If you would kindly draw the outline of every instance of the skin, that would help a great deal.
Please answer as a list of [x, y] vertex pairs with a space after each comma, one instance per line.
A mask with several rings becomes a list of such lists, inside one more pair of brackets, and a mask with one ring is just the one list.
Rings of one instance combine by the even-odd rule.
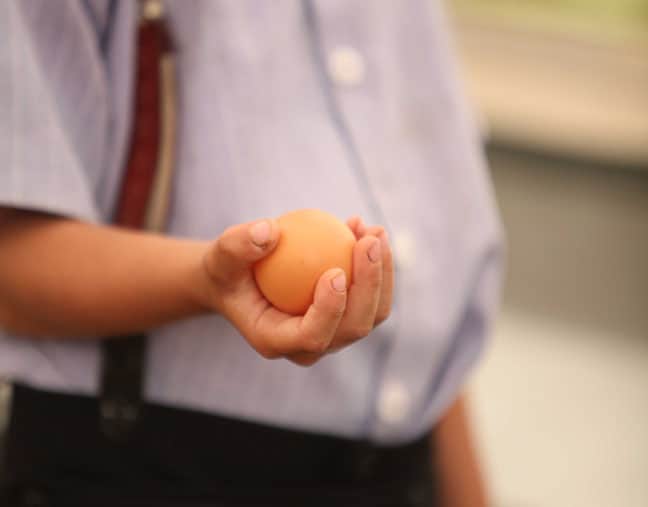
[[[367, 336], [372, 329], [388, 318], [391, 309], [394, 280], [393, 258], [387, 234], [381, 226], [366, 226], [358, 216], [347, 222], [357, 239], [353, 254], [353, 282], [347, 292], [341, 268], [324, 272], [317, 284], [313, 303], [303, 318], [287, 315], [272, 307], [256, 287], [251, 266], [274, 250], [280, 234], [277, 222], [268, 219], [232, 226], [211, 242], [185, 240], [88, 223], [37, 213], [0, 208], [0, 326], [16, 334], [38, 339], [80, 339], [129, 334], [200, 314], [217, 313], [228, 319], [259, 354], [268, 359], [284, 358], [302, 366], [312, 365], [328, 353], [336, 352]], [[446, 507], [482, 507], [487, 505], [479, 470], [470, 441], [468, 424], [462, 402], [451, 409], [431, 435], [437, 450], [434, 456]]]
[[366, 227], [358, 217], [349, 220], [349, 226], [358, 240], [354, 248], [354, 281], [347, 292], [342, 269], [332, 269], [324, 273], [317, 284], [313, 303], [304, 316], [296, 317], [277, 311], [260, 293], [253, 278], [252, 264], [272, 252], [278, 242], [280, 230], [275, 220], [266, 219], [230, 227], [212, 242], [184, 240], [17, 210], [3, 209], [0, 213], [0, 326], [15, 333], [32, 337], [73, 339], [128, 334], [200, 314], [217, 313], [228, 319], [255, 350], [265, 358], [284, 358], [304, 366], [313, 364], [327, 353], [337, 351], [368, 335], [370, 331], [388, 317], [391, 306], [393, 279], [392, 255], [386, 233], [381, 227]]
[[488, 493], [477, 457], [476, 448], [471, 430], [467, 396], [462, 394], [449, 408], [430, 435], [433, 450], [432, 459], [439, 491], [440, 499], [439, 505], [443, 507], [486, 507], [490, 505]]

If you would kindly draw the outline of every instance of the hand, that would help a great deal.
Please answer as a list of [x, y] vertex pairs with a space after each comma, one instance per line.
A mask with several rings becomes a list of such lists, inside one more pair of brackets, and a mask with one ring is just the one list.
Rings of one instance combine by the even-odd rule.
[[227, 229], [206, 252], [204, 262], [209, 288], [208, 292], [209, 306], [229, 320], [257, 352], [267, 358], [286, 358], [302, 366], [312, 365], [325, 354], [339, 350], [368, 335], [372, 329], [386, 319], [390, 313], [394, 280], [392, 256], [386, 232], [379, 226], [367, 227], [355, 216], [347, 222], [357, 239], [353, 252], [353, 282], [347, 292], [344, 272], [338, 268], [331, 269], [322, 274], [315, 288], [314, 300], [304, 316], [293, 316], [277, 310], [258, 289], [252, 271], [253, 264], [273, 251], [280, 237], [280, 228], [275, 220], [266, 220], [233, 226]]

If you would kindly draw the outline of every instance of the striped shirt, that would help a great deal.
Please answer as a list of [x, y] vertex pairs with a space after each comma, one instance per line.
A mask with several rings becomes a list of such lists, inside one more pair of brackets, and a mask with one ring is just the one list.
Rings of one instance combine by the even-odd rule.
[[[215, 314], [178, 322], [151, 331], [145, 396], [152, 401], [286, 427], [384, 442], [402, 442], [426, 432], [457, 394], [482, 350], [496, 306], [501, 268], [501, 230], [476, 130], [460, 87], [441, 7], [431, 0], [388, 1], [336, 0], [168, 0], [170, 27], [177, 44], [179, 72], [179, 147], [169, 229], [171, 236], [212, 239], [229, 225], [305, 207], [324, 209], [342, 218], [359, 213], [369, 223], [384, 223], [390, 231], [397, 260], [397, 286], [393, 316], [364, 340], [307, 368], [259, 357], [225, 319]], [[9, 0], [0, 2], [0, 205], [41, 210], [98, 223], [110, 221], [123, 168], [132, 115], [133, 59], [137, 18], [136, 2], [108, 0]], [[98, 340], [34, 340], [0, 331], [0, 376], [57, 391], [94, 394], [97, 390], [99, 353]]]

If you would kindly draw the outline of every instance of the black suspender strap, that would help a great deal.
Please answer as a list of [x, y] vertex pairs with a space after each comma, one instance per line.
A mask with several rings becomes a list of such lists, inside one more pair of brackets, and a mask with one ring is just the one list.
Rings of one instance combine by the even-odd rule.
[[[140, 17], [137, 38], [134, 108], [131, 144], [114, 220], [115, 224], [124, 227], [159, 232], [164, 230], [171, 186], [175, 154], [175, 97], [176, 79], [171, 40], [167, 29], [161, 0], [140, 0]], [[142, 401], [147, 339], [143, 333], [134, 335], [110, 337], [102, 340], [102, 358], [99, 401], [100, 428], [106, 436], [116, 441], [127, 441], [142, 416], [143, 405]]]

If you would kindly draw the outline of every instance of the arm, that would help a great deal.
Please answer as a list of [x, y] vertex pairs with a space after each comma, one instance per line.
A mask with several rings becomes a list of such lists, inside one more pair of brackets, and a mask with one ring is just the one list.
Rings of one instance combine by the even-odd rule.
[[[0, 325], [17, 334], [63, 337], [85, 335], [98, 337], [139, 331], [201, 313], [217, 312], [229, 320], [257, 352], [268, 358], [286, 357], [301, 365], [311, 365], [325, 354], [347, 345], [364, 336], [390, 312], [393, 273], [389, 246], [385, 235], [380, 228], [364, 229], [357, 219], [348, 223], [358, 238], [354, 251], [354, 280], [349, 290], [337, 290], [334, 281], [343, 271], [332, 269], [323, 274], [316, 287], [314, 301], [304, 317], [294, 317], [281, 313], [270, 305], [257, 289], [252, 272], [252, 265], [275, 249], [281, 231], [274, 220], [266, 220], [233, 226], [212, 242], [182, 240], [39, 214], [0, 208]], [[368, 250], [378, 242], [382, 247], [382, 257], [376, 261], [369, 260]]]
[[449, 409], [431, 434], [433, 454], [433, 467], [435, 472], [442, 507], [487, 507], [489, 503], [487, 492], [473, 442], [467, 408], [467, 402], [464, 395], [458, 398]]
[[206, 288], [201, 261], [208, 246], [206, 242], [186, 241], [112, 227], [100, 226], [39, 214], [4, 209], [0, 214], [0, 325], [18, 333], [38, 336], [111, 335], [140, 331], [178, 319], [207, 311]]

